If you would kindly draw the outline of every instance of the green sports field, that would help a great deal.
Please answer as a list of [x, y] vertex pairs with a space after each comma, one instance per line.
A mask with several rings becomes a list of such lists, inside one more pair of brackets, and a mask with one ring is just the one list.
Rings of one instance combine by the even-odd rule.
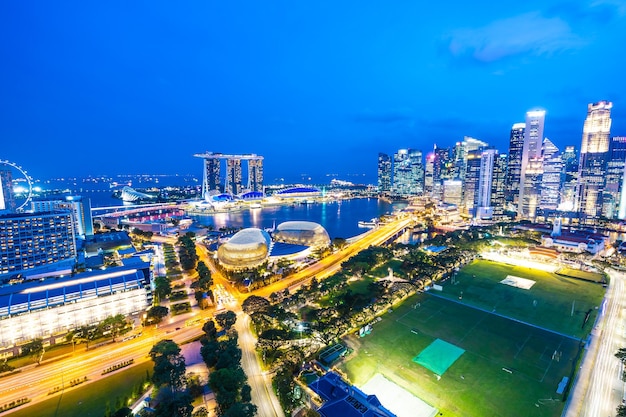
[[[478, 260], [457, 273], [457, 284], [444, 284], [444, 291], [415, 295], [374, 324], [372, 333], [362, 338], [351, 336], [345, 341], [357, 352], [340, 366], [354, 384], [360, 386], [379, 373], [438, 409], [445, 416], [535, 416], [558, 417], [563, 409], [563, 395], [557, 394], [557, 387], [563, 377], [571, 377], [578, 358], [581, 337], [587, 334], [595, 317], [595, 308], [601, 301], [604, 289], [599, 285], [578, 280], [571, 280], [544, 272]], [[438, 339], [459, 348], [460, 356], [439, 375], [413, 360], [423, 352], [428, 356], [428, 348]], [[512, 287], [499, 283], [507, 274], [536, 281], [530, 290]], [[590, 308], [593, 314], [585, 328], [581, 329], [584, 315]], [[522, 323], [529, 322], [562, 333], [560, 334]], [[572, 299], [576, 300], [572, 316]]]
[[[483, 260], [476, 260], [459, 271], [452, 283], [452, 278], [443, 283], [443, 291], [436, 293], [442, 296], [461, 301], [466, 304], [496, 312], [506, 316], [580, 338], [587, 336], [597, 316], [597, 308], [601, 303], [606, 290], [600, 284], [524, 267]], [[499, 283], [509, 275], [532, 280], [536, 282], [528, 291]], [[587, 323], [583, 326], [586, 314], [591, 310]]]

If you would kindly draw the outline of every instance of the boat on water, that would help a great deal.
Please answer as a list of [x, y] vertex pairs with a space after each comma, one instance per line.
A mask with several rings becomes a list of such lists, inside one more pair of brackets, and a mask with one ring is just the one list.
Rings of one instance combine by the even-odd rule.
[[378, 226], [379, 224], [379, 220], [376, 218], [374, 218], [369, 221], [359, 221], [358, 224], [359, 227], [368, 228], [374, 228]]
[[259, 203], [254, 203], [250, 204], [249, 208], [252, 209], [258, 209], [262, 208], [262, 205]]

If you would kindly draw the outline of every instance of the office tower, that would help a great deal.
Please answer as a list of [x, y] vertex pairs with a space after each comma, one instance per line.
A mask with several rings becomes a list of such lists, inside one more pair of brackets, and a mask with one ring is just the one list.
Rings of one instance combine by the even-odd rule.
[[257, 157], [251, 156], [248, 160], [248, 190], [253, 191], [259, 192], [263, 192], [263, 157]]
[[72, 266], [75, 262], [76, 256], [76, 246], [72, 216], [68, 211], [27, 214], [8, 214], [0, 216], [0, 275], [18, 273], [28, 274], [29, 271], [60, 264]]
[[611, 122], [610, 112], [613, 104], [607, 101], [601, 101], [589, 104], [587, 116], [584, 122], [579, 165], [579, 184], [577, 189], [575, 209], [579, 212], [582, 223], [594, 223], [601, 214], [602, 204], [602, 195], [604, 188], [608, 154]]
[[409, 158], [411, 170], [411, 195], [423, 195], [424, 191], [424, 180], [425, 168], [424, 168], [422, 152], [421, 150], [409, 149]]
[[467, 153], [471, 151], [481, 150], [487, 147], [487, 143], [478, 139], [467, 136], [465, 136], [462, 142], [457, 142], [453, 151], [453, 161], [452, 174], [451, 178], [461, 179], [463, 182], [466, 171]]
[[220, 192], [220, 161], [219, 157], [213, 157], [204, 159], [203, 182], [203, 198], [207, 200], [212, 193]]
[[571, 211], [574, 209], [576, 192], [578, 184], [578, 172], [579, 162], [577, 153], [574, 146], [567, 146], [561, 156], [563, 164], [562, 183], [560, 202], [558, 209], [562, 211]]
[[435, 144], [434, 150], [435, 160], [434, 158], [433, 173], [433, 191], [432, 195], [435, 200], [442, 200], [442, 181], [449, 179], [453, 179], [454, 165], [452, 160], [450, 157], [450, 148], [438, 148]]
[[558, 148], [546, 137], [543, 142], [542, 151], [542, 157], [543, 161], [541, 187], [540, 207], [544, 209], [557, 209], [559, 204], [559, 200], [562, 181], [563, 162]]
[[479, 219], [490, 219], [493, 215], [493, 209], [491, 206], [491, 200], [493, 180], [493, 174], [494, 162], [497, 156], [497, 151], [494, 149], [487, 149], [482, 151], [480, 159], [480, 167], [478, 181], [478, 187], [476, 191], [476, 204], [475, 217]]
[[506, 189], [507, 187], [506, 201], [509, 209], [517, 211], [519, 210], [519, 200], [522, 162], [524, 139], [526, 123], [515, 123], [511, 129], [510, 135], [509, 152], [507, 166], [507, 170]]
[[459, 207], [462, 205], [463, 189], [463, 182], [460, 180], [443, 180], [443, 195], [442, 200], [444, 203], [453, 204]]
[[405, 196], [410, 194], [411, 182], [411, 168], [408, 151], [407, 149], [400, 149], [394, 154], [393, 165], [393, 182], [392, 180], [394, 194]]
[[242, 176], [241, 159], [237, 158], [228, 158], [226, 162], [227, 171], [226, 173], [225, 192], [230, 193], [233, 195], [239, 195], [242, 190]]
[[378, 156], [377, 174], [378, 182], [378, 193], [387, 193], [391, 191], [392, 187], [392, 164], [391, 159], [388, 154], [383, 153], [379, 153]]
[[16, 206], [13, 189], [12, 180], [12, 171], [3, 169], [0, 172], [0, 214], [11, 213], [15, 212]]
[[540, 110], [526, 112], [526, 118], [520, 176], [519, 205], [518, 216], [524, 218], [531, 219], [535, 217], [540, 198], [540, 189], [543, 164], [541, 159], [543, 131], [544, 129], [545, 111]]
[[476, 209], [478, 202], [478, 192], [480, 179], [482, 150], [474, 150], [467, 153], [466, 170], [463, 194], [463, 206], [466, 214], [472, 217], [476, 216]]
[[506, 189], [508, 154], [497, 154], [494, 159], [492, 184], [491, 193], [491, 205], [493, 208], [493, 215], [494, 219], [500, 220], [504, 219], [505, 208], [506, 204]]
[[424, 180], [424, 195], [432, 197], [433, 193], [433, 182], [434, 172], [435, 158], [435, 154], [431, 152], [431, 153], [427, 154], [426, 158]]
[[620, 210], [621, 198], [621, 194], [623, 190], [624, 174], [626, 163], [626, 137], [617, 136], [612, 138], [610, 144], [609, 156], [607, 164], [605, 187], [603, 194], [602, 215], [610, 219], [619, 218], [618, 214]]

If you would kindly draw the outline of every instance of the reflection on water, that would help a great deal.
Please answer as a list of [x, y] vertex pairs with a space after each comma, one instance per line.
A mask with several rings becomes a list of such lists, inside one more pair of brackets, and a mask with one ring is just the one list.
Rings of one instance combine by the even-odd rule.
[[267, 229], [286, 221], [310, 221], [318, 223], [325, 227], [331, 238], [340, 237], [349, 238], [360, 234], [367, 230], [358, 227], [358, 221], [367, 220], [392, 212], [397, 206], [372, 198], [366, 198], [321, 203], [271, 206], [266, 206], [261, 209], [246, 209], [238, 211], [205, 215], [191, 215], [193, 219], [206, 226], [212, 226], [217, 230], [221, 228], [231, 227], [238, 228], [255, 227]]

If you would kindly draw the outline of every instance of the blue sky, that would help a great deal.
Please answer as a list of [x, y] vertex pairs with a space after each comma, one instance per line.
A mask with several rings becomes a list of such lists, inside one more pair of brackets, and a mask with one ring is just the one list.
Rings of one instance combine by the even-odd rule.
[[432, 145], [451, 146], [466, 135], [482, 139], [507, 153], [510, 126], [523, 120], [525, 112], [538, 107], [546, 110], [545, 134], [558, 146], [579, 145], [588, 103], [605, 99], [614, 102], [612, 135], [626, 135], [626, 0], [492, 2], [483, 0], [435, 2], [397, 1], [360, 1], [174, 2], [138, 1], [84, 2], [1, 2], [0, 16], [0, 157], [23, 165], [35, 177], [125, 173], [201, 173], [201, 161], [191, 156], [202, 151], [263, 154], [267, 182], [309, 173], [314, 179], [331, 172], [345, 180], [375, 182], [377, 152], [393, 153], [398, 148], [432, 149]]

